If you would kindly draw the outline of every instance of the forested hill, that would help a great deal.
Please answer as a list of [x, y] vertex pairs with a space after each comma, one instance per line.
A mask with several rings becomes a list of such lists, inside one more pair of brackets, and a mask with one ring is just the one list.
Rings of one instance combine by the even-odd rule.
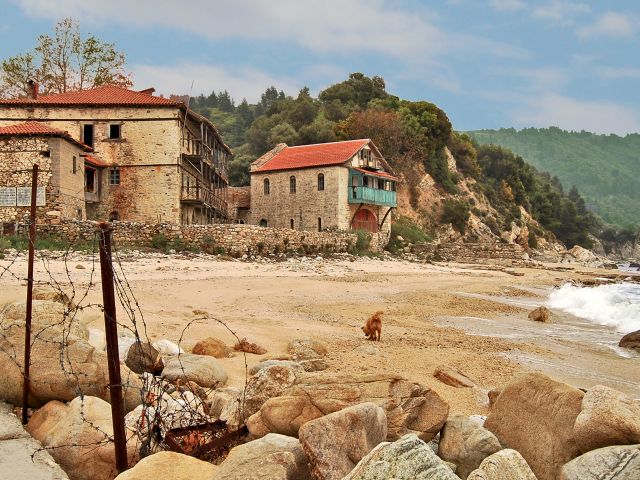
[[578, 191], [564, 193], [556, 180], [530, 166], [507, 149], [475, 145], [469, 137], [454, 130], [445, 112], [430, 102], [404, 100], [388, 92], [383, 78], [354, 73], [346, 80], [327, 87], [314, 97], [306, 87], [291, 97], [275, 87], [269, 87], [258, 102], [251, 104], [244, 100], [237, 104], [227, 90], [191, 98], [190, 107], [211, 119], [235, 153], [228, 168], [231, 185], [249, 184], [249, 167], [251, 162], [281, 142], [291, 146], [370, 137], [402, 180], [398, 194], [400, 200], [396, 215], [415, 222], [431, 236], [444, 235], [466, 241], [504, 240], [513, 241], [514, 237], [532, 246], [559, 239], [569, 248], [576, 244], [589, 247], [598, 221], [587, 209]]
[[613, 135], [598, 135], [587, 132], [567, 132], [555, 127], [542, 129], [530, 128], [519, 130], [511, 129], [489, 130], [481, 130], [468, 133], [480, 144], [494, 144], [508, 148], [536, 167], [558, 177], [565, 190], [569, 191], [574, 184], [587, 200], [587, 206], [592, 207], [606, 221], [620, 227], [629, 227], [636, 228], [640, 223], [640, 134], [631, 134], [624, 137]]

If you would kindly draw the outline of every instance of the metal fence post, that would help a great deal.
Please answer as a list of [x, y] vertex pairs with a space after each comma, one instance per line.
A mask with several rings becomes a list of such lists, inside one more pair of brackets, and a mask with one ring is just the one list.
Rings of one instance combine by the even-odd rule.
[[99, 222], [99, 247], [102, 285], [105, 328], [108, 360], [109, 382], [116, 462], [117, 472], [123, 472], [128, 468], [124, 419], [124, 411], [119, 356], [114, 288], [113, 268], [111, 252], [112, 228], [111, 224], [107, 222]]
[[28, 399], [30, 387], [30, 381], [29, 377], [30, 373], [31, 335], [32, 309], [32, 302], [34, 274], [33, 275], [36, 234], [36, 214], [37, 194], [38, 164], [34, 164], [32, 171], [32, 181], [30, 215], [29, 242], [28, 264], [27, 289], [25, 327], [24, 364], [23, 392], [22, 403], [22, 423], [26, 424], [28, 420]]

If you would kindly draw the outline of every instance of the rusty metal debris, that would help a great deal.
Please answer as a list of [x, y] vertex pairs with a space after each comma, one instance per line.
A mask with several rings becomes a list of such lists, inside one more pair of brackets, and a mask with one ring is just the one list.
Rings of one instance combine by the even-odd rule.
[[244, 442], [248, 434], [247, 426], [235, 427], [228, 426], [226, 422], [218, 420], [213, 422], [209, 422], [191, 426], [174, 428], [166, 432], [164, 439], [165, 445], [172, 451], [192, 456], [202, 460], [213, 461], [220, 458], [226, 457], [226, 454], [235, 446]]

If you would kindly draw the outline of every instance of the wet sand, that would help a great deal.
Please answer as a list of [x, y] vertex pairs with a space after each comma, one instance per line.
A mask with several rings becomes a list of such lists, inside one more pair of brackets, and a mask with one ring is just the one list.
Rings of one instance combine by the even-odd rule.
[[[179, 343], [188, 351], [197, 340], [213, 335], [232, 345], [236, 339], [219, 320], [241, 337], [245, 337], [267, 348], [267, 355], [247, 355], [249, 367], [266, 358], [284, 357], [289, 340], [309, 335], [327, 343], [329, 372], [356, 374], [380, 372], [394, 373], [435, 388], [450, 404], [452, 413], [486, 413], [487, 390], [505, 384], [516, 374], [527, 371], [541, 371], [581, 388], [601, 383], [640, 397], [640, 355], [611, 348], [622, 335], [556, 312], [554, 324], [540, 324], [527, 319], [528, 312], [543, 303], [550, 289], [570, 279], [596, 277], [598, 272], [578, 268], [568, 271], [516, 268], [509, 272], [475, 266], [419, 264], [396, 260], [359, 259], [354, 262], [346, 260], [295, 260], [277, 263], [225, 261], [205, 256], [189, 257], [150, 255], [124, 257], [115, 270], [123, 272], [140, 307], [150, 340], [166, 339]], [[68, 272], [62, 260], [51, 260], [46, 270], [42, 262], [37, 263], [36, 278], [54, 277], [68, 292], [71, 277], [77, 296], [89, 289], [85, 302], [100, 302], [99, 274], [91, 257], [79, 255], [67, 260]], [[433, 377], [433, 370], [441, 364], [457, 368], [475, 380], [477, 389], [448, 387]], [[359, 327], [375, 310], [384, 310], [382, 341], [374, 344], [365, 339]], [[0, 279], [0, 303], [24, 299], [25, 286], [7, 274]], [[240, 355], [221, 361], [230, 374], [229, 384], [243, 386], [245, 375], [244, 357]], [[92, 327], [103, 328], [98, 308], [85, 309], [82, 319]], [[27, 271], [24, 256], [11, 267], [14, 272]], [[119, 322], [130, 323], [121, 306]], [[94, 285], [88, 288], [92, 272]]]

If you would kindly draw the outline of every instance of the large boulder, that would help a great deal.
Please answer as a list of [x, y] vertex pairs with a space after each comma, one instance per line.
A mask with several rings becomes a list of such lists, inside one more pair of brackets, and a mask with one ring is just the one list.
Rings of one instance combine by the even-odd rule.
[[209, 337], [196, 343], [192, 350], [192, 354], [211, 356], [217, 358], [225, 358], [233, 356], [233, 350], [220, 340], [213, 337]]
[[[88, 341], [88, 330], [73, 315], [65, 317], [63, 304], [42, 300], [33, 302], [32, 339], [30, 377], [29, 405], [37, 408], [52, 400], [70, 401], [79, 395], [95, 396], [108, 401], [110, 397], [108, 374], [108, 358], [105, 352], [96, 350]], [[4, 332], [0, 339], [0, 369], [3, 373], [0, 377], [0, 399], [15, 404], [20, 404], [22, 397], [22, 379], [25, 323], [23, 305], [19, 302], [6, 306], [0, 313], [0, 329]], [[142, 384], [139, 378], [125, 366], [120, 365], [126, 411], [130, 411], [141, 403], [140, 392]]]
[[534, 321], [546, 323], [551, 323], [551, 313], [548, 308], [544, 306], [540, 306], [532, 311], [528, 314], [528, 318]]
[[444, 460], [454, 463], [457, 467], [456, 474], [465, 480], [471, 471], [476, 470], [484, 459], [502, 449], [501, 445], [495, 435], [481, 426], [475, 421], [466, 416], [455, 415], [448, 418], [441, 433], [438, 451], [438, 456]]
[[559, 480], [636, 480], [640, 479], [640, 445], [634, 445], [630, 446], [611, 446], [590, 451], [575, 459], [567, 463], [562, 469]]
[[149, 343], [144, 343], [137, 341], [128, 350], [125, 363], [134, 373], [141, 374], [147, 372], [157, 375], [161, 373], [164, 367], [164, 363], [159, 351]]
[[324, 357], [327, 353], [327, 348], [325, 344], [315, 339], [306, 337], [307, 338], [295, 339], [288, 344], [287, 350], [293, 360], [306, 360]]
[[631, 332], [623, 336], [619, 343], [620, 347], [628, 348], [632, 348], [640, 350], [640, 330], [633, 332]]
[[355, 468], [342, 480], [382, 480], [386, 479], [403, 480], [458, 480], [458, 476], [436, 455], [428, 445], [414, 434], [409, 434], [392, 443], [384, 442], [375, 447], [372, 451], [359, 461]]
[[214, 388], [225, 385], [227, 378], [227, 374], [221, 363], [215, 358], [208, 356], [189, 354], [180, 354], [167, 359], [165, 366], [162, 372], [162, 377], [167, 380], [173, 382], [179, 381], [184, 382], [192, 381], [203, 387], [210, 388]]
[[533, 472], [523, 457], [517, 451], [510, 449], [504, 449], [485, 458], [478, 468], [470, 473], [466, 480], [537, 480]]
[[[113, 431], [110, 404], [96, 397], [86, 396], [74, 398], [68, 405], [57, 401], [50, 402], [35, 412], [26, 426], [27, 431], [47, 449], [51, 455], [61, 466], [72, 480], [112, 480], [117, 474], [115, 463], [115, 451], [112, 439]], [[135, 437], [130, 436], [127, 446], [127, 453], [129, 464], [134, 464], [137, 458]]]
[[297, 378], [301, 373], [299, 369], [288, 366], [280, 365], [275, 365], [261, 369], [254, 375], [250, 378], [245, 390], [245, 396], [243, 408], [243, 417], [247, 418], [257, 412], [268, 399], [282, 395], [289, 387], [293, 386]]
[[225, 460], [221, 463], [216, 471], [215, 476], [210, 478], [217, 480], [307, 480], [309, 476], [306, 459], [300, 443], [297, 439], [277, 434], [271, 434], [264, 437], [233, 448]]
[[[309, 421], [358, 403], [372, 402], [384, 408], [388, 421], [388, 440], [393, 441], [408, 433], [416, 433], [421, 439], [428, 441], [438, 433], [446, 420], [450, 407], [435, 391], [397, 376], [382, 375], [350, 376], [313, 373], [299, 374], [293, 372], [278, 389], [273, 389], [269, 398], [264, 400], [257, 411], [247, 420], [247, 426], [253, 435], [260, 436], [270, 432], [286, 434], [295, 436], [300, 426]], [[252, 412], [256, 405], [248, 393], [248, 412]]]
[[316, 480], [339, 480], [352, 471], [356, 464], [387, 436], [387, 420], [383, 408], [369, 402], [352, 406], [306, 423], [300, 428], [299, 433], [300, 442], [307, 457], [312, 478]]
[[576, 441], [582, 452], [586, 452], [599, 448], [614, 445], [640, 444], [640, 400], [635, 400], [614, 389], [599, 384], [586, 392], [582, 401], [582, 409], [575, 421], [574, 429]]
[[231, 426], [238, 426], [244, 423], [242, 415], [242, 407], [243, 391], [236, 387], [226, 387], [208, 392], [205, 401], [210, 416], [215, 419], [224, 421]]
[[156, 480], [165, 478], [173, 480], [211, 480], [214, 476], [217, 467], [210, 463], [183, 454], [167, 451], [160, 451], [141, 460], [132, 468], [122, 473], [116, 477], [116, 480]]
[[531, 373], [519, 377], [505, 387], [493, 406], [484, 426], [496, 435], [502, 446], [516, 450], [523, 456], [539, 480], [555, 480], [564, 464], [581, 454], [581, 450], [574, 437], [574, 423], [580, 412], [584, 394], [580, 390], [554, 380], [540, 373]]

